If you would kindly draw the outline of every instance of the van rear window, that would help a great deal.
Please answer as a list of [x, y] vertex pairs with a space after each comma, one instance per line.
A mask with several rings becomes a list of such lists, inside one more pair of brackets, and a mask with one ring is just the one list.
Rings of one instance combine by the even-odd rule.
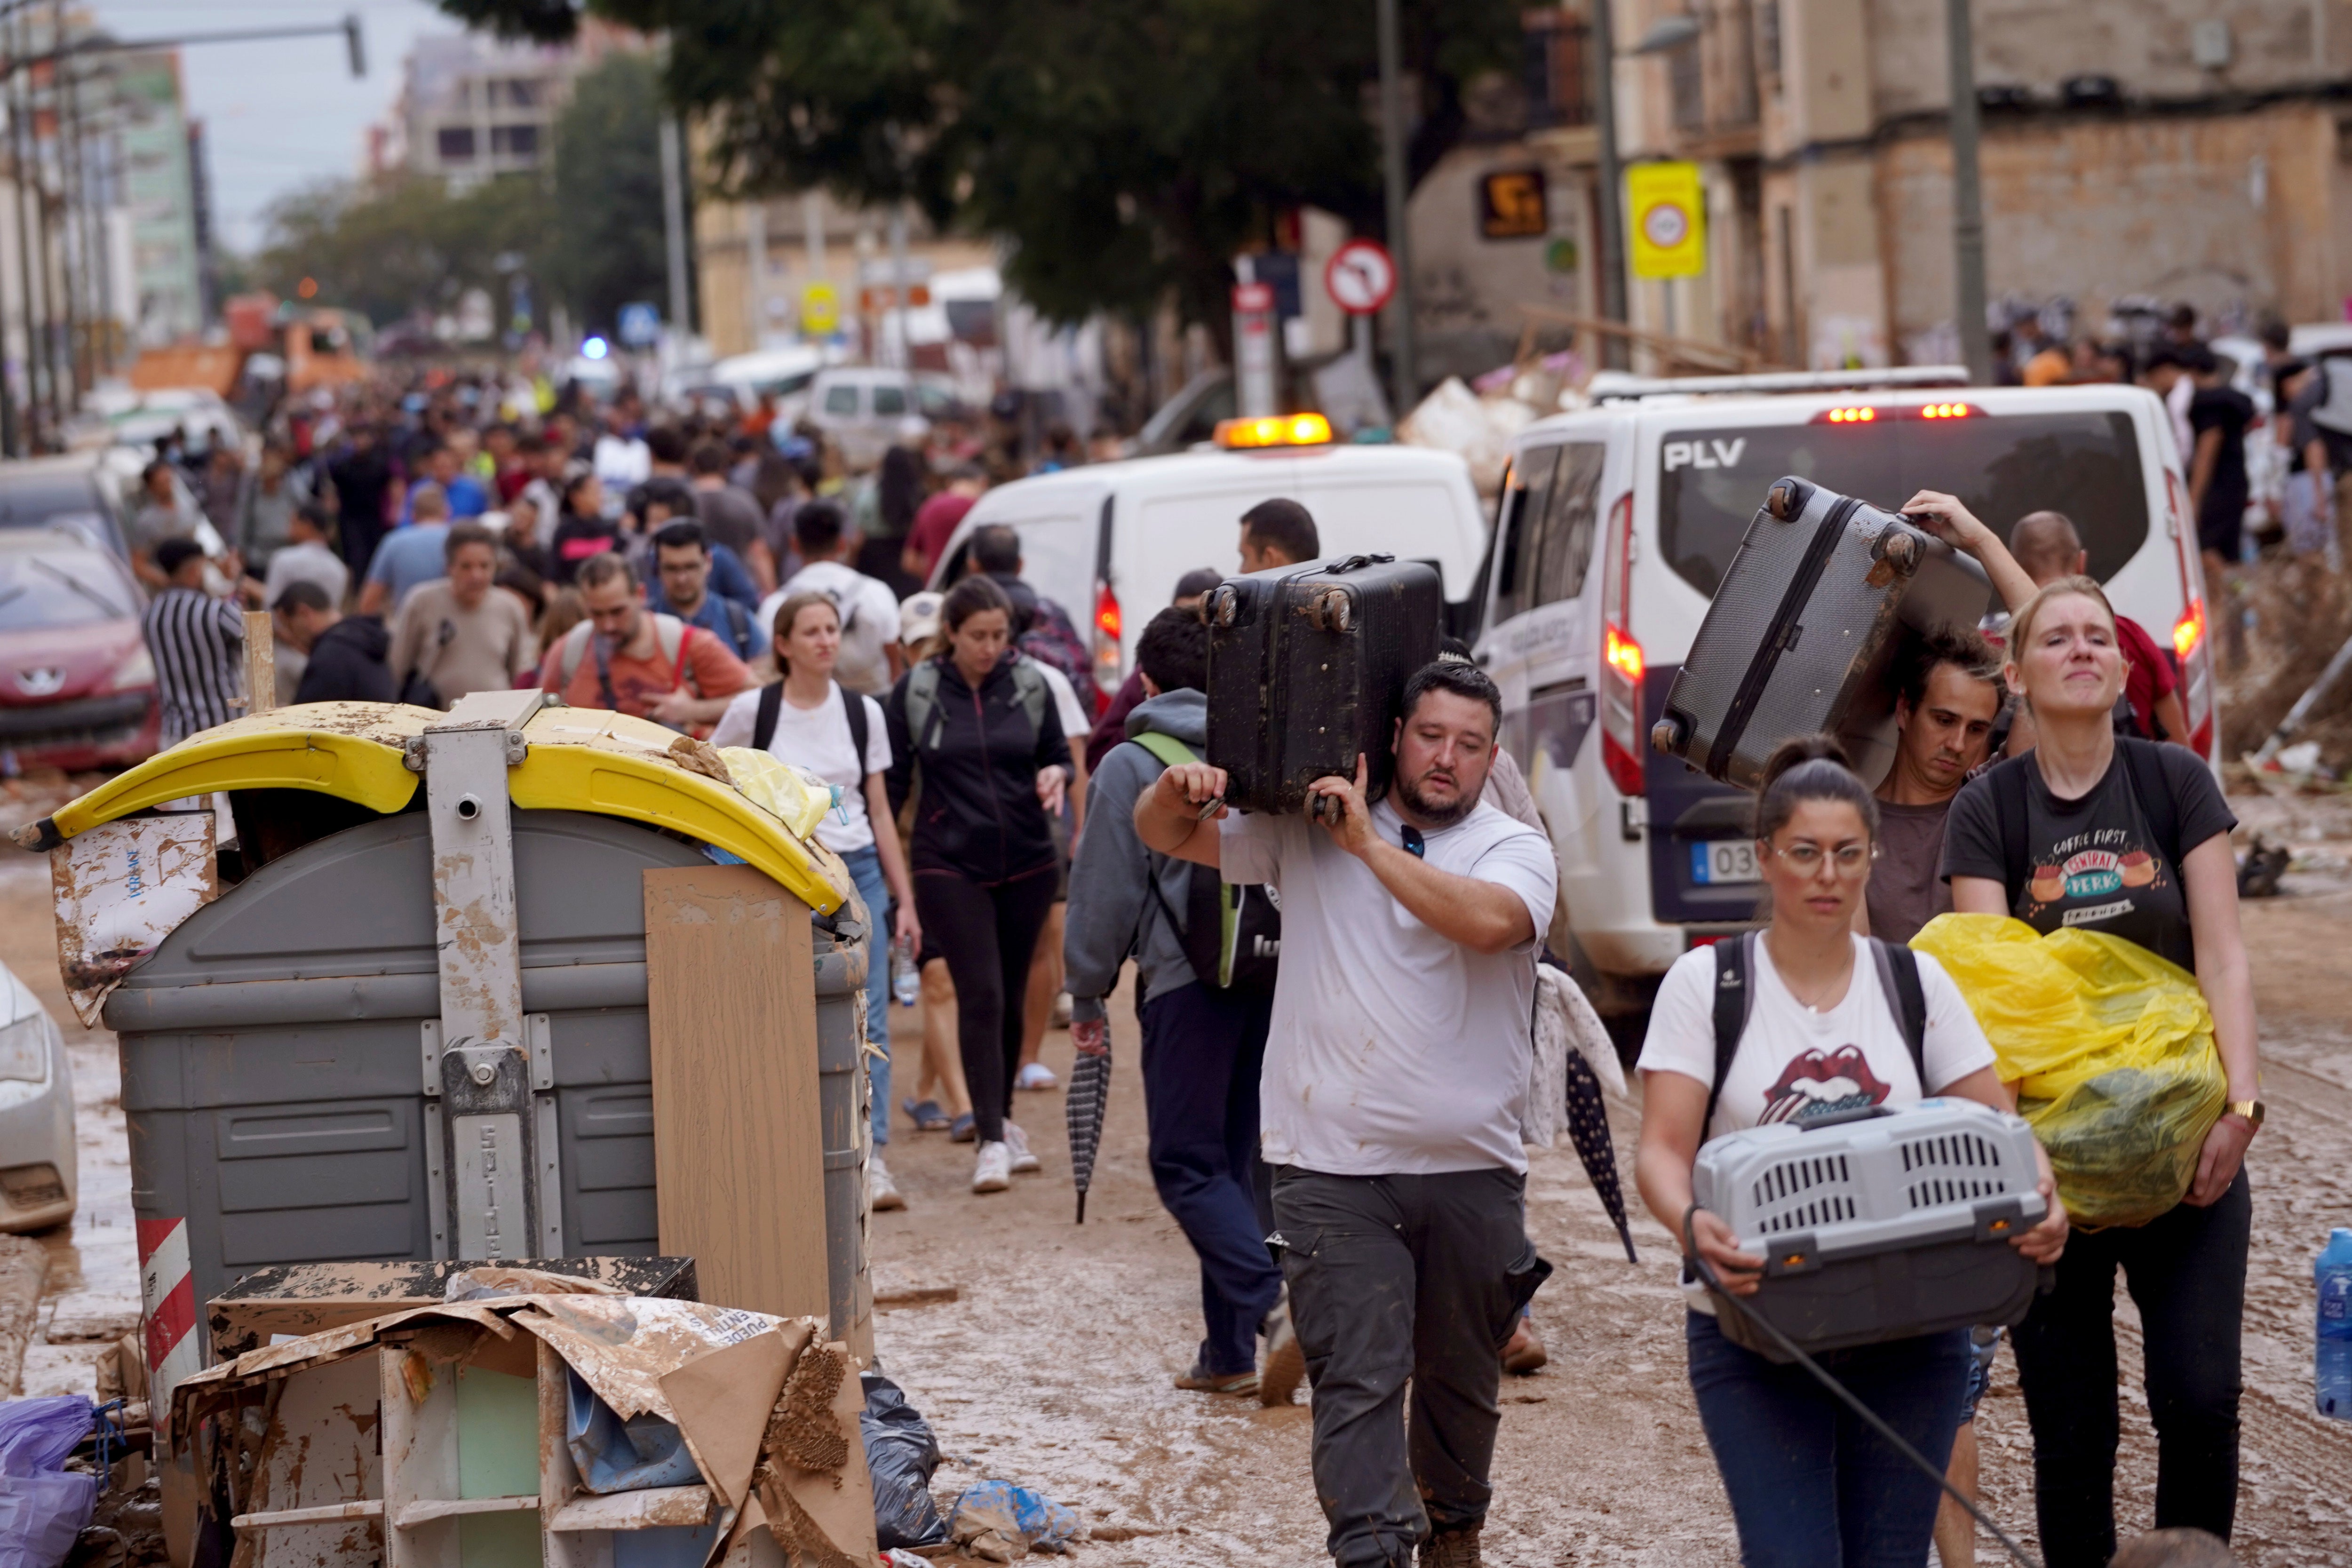
[[2059, 510], [2072, 519], [2088, 552], [2090, 573], [2104, 582], [2122, 568], [2144, 544], [2150, 528], [2143, 469], [2131, 416], [2120, 411], [1983, 416], [1948, 422], [1900, 421], [1864, 426], [1807, 425], [1670, 432], [1664, 440], [1659, 496], [1659, 541], [1665, 561], [1691, 585], [1712, 598], [1771, 481], [1791, 474], [1893, 510], [1923, 488], [1952, 493], [2004, 538], [2022, 516], [2041, 509]]

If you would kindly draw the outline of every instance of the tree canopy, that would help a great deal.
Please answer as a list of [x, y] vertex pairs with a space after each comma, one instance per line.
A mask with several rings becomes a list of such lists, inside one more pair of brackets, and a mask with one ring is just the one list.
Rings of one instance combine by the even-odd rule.
[[[723, 188], [744, 194], [784, 193], [823, 184], [854, 204], [918, 201], [933, 222], [1008, 242], [1008, 281], [1035, 307], [1055, 319], [1147, 309], [1172, 294], [1187, 319], [1220, 321], [1232, 256], [1268, 237], [1277, 215], [1305, 205], [1334, 211], [1368, 234], [1381, 231], [1373, 0], [1308, 5], [1284, 0], [437, 0], [444, 12], [507, 36], [562, 41], [587, 13], [666, 38], [668, 96], [703, 120]], [[1519, 6], [1502, 0], [1402, 0], [1404, 56], [1419, 97], [1412, 163], [1422, 172], [1463, 135], [1465, 88], [1482, 72], [1518, 68]]]
[[657, 134], [660, 99], [656, 67], [642, 56], [615, 53], [582, 75], [555, 125], [549, 165], [536, 172], [505, 174], [460, 190], [429, 175], [403, 174], [369, 181], [331, 181], [304, 188], [276, 203], [268, 214], [265, 244], [252, 264], [253, 282], [291, 298], [304, 277], [317, 280], [320, 300], [358, 310], [378, 323], [452, 310], [469, 289], [483, 288], [504, 314], [508, 278], [519, 264], [542, 306], [561, 302], [583, 327], [611, 332], [621, 303], [665, 299], [666, 279]]

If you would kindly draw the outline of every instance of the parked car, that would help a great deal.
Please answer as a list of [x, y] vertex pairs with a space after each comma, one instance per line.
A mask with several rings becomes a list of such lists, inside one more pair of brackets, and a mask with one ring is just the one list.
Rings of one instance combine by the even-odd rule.
[[837, 442], [850, 468], [860, 470], [876, 468], [887, 447], [893, 445], [919, 446], [930, 431], [926, 401], [943, 411], [950, 395], [907, 371], [868, 366], [837, 366], [819, 371], [809, 385], [804, 416]]
[[110, 447], [89, 451], [0, 463], [0, 530], [41, 529], [66, 530], [127, 560], [129, 552], [123, 521], [138, 505], [139, 477], [152, 452], [140, 456], [124, 447]]
[[1304, 445], [1273, 444], [1086, 465], [1007, 483], [981, 495], [942, 551], [929, 585], [943, 588], [964, 574], [964, 556], [973, 530], [991, 523], [1010, 524], [1021, 537], [1026, 582], [1085, 623], [1092, 644], [1097, 683], [1108, 693], [1134, 668], [1133, 645], [1151, 616], [1171, 601], [1178, 579], [1196, 568], [1238, 573], [1239, 518], [1258, 502], [1279, 496], [1297, 500], [1315, 517], [1324, 555], [1381, 552], [1430, 562], [1439, 571], [1451, 618], [1470, 610], [1479, 590], [1487, 521], [1461, 458], [1420, 447], [1334, 445], [1327, 439]]
[[13, 973], [0, 965], [0, 1232], [26, 1232], [67, 1223], [75, 1212], [78, 1194], [78, 1165], [73, 1089], [68, 1061], [60, 1032], [37, 998]]
[[1561, 861], [1563, 925], [1552, 936], [1615, 1029], [1630, 1037], [1667, 967], [1688, 948], [1747, 928], [1760, 889], [1751, 857], [1710, 850], [1748, 837], [1751, 799], [1653, 751], [1647, 738], [1725, 570], [1773, 479], [1791, 473], [1889, 507], [1926, 487], [1954, 493], [2003, 536], [2025, 512], [2050, 508], [2071, 517], [2114, 604], [2176, 653], [2191, 747], [2210, 763], [2219, 726], [2202, 573], [2178, 448], [2163, 405], [2147, 390], [2116, 384], [2035, 389], [1958, 386], [1952, 374], [1912, 369], [1596, 384], [1597, 406], [1534, 423], [1516, 438], [1488, 560], [1477, 658], [1502, 689], [1505, 742], [1526, 773]]
[[144, 597], [121, 558], [68, 529], [0, 531], [0, 748], [12, 752], [20, 765], [47, 765], [72, 771], [131, 765], [152, 754], [158, 745], [160, 719], [154, 668], [143, 641], [140, 619]]

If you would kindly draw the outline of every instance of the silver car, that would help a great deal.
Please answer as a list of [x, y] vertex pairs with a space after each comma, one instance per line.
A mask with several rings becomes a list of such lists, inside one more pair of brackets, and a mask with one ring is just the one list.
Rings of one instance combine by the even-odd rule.
[[0, 966], [0, 1006], [6, 1024], [0, 1026], [0, 1232], [31, 1232], [62, 1224], [72, 1218], [77, 1204], [78, 1171], [73, 1088], [66, 1049], [59, 1029], [37, 998], [13, 973]]

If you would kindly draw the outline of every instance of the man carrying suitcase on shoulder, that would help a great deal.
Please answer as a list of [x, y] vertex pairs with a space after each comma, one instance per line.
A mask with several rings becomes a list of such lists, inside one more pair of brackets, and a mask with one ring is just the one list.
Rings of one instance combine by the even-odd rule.
[[1136, 833], [1151, 850], [1218, 867], [1227, 881], [1273, 884], [1282, 900], [1283, 942], [1262, 1090], [1262, 1155], [1274, 1169], [1274, 1210], [1297, 1342], [1314, 1387], [1313, 1476], [1330, 1526], [1328, 1547], [1341, 1568], [1408, 1568], [1417, 1544], [1422, 1564], [1476, 1568], [1498, 1413], [1499, 1350], [1549, 1267], [1525, 1237], [1521, 1207], [1526, 1163], [1518, 1134], [1529, 1064], [1534, 946], [1552, 910], [1558, 872], [1546, 837], [1481, 800], [1501, 714], [1498, 690], [1475, 667], [1440, 660], [1411, 676], [1394, 736], [1394, 783], [1378, 802], [1366, 799], [1364, 758], [1352, 779], [1321, 778], [1312, 794], [1339, 807], [1336, 819], [1223, 813], [1224, 771], [1202, 763], [1168, 768], [1134, 808]]

